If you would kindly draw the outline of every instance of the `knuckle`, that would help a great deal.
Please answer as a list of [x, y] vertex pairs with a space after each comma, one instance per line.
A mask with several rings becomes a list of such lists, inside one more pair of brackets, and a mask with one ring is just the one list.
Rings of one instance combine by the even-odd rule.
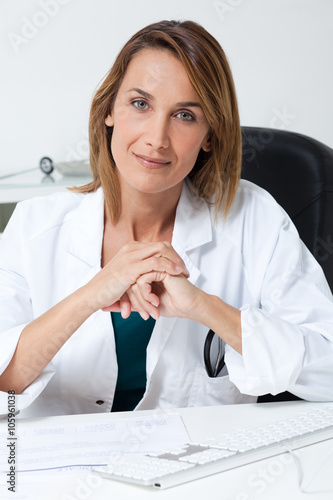
[[152, 256], [151, 263], [151, 264], [154, 269], [158, 267], [160, 260], [159, 258], [154, 256], [153, 258]]
[[138, 243], [139, 242], [133, 241], [128, 241], [130, 242], [125, 243], [123, 247], [121, 248], [123, 249], [127, 252], [129, 253], [133, 251], [137, 247]]
[[131, 243], [126, 243], [122, 248], [122, 249], [124, 252], [128, 252], [131, 248]]
[[136, 286], [139, 288], [143, 286], [145, 282], [145, 278], [143, 274], [142, 276], [139, 277], [136, 282]]
[[161, 241], [162, 242], [158, 242], [157, 247], [157, 248], [159, 251], [163, 251], [165, 248], [165, 242]]
[[179, 256], [176, 260], [176, 265], [179, 265], [181, 267], [185, 266], [184, 262]]
[[131, 304], [135, 307], [137, 307], [138, 303], [136, 296], [133, 292], [130, 296], [130, 300]]

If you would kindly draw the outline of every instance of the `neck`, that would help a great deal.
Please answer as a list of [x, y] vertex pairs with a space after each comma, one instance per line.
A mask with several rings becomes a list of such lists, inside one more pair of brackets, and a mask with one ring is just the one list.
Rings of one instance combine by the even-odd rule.
[[121, 213], [116, 226], [122, 233], [127, 235], [128, 241], [139, 241], [143, 242], [158, 241], [171, 241], [177, 206], [181, 191], [181, 184], [175, 188], [161, 193], [143, 193], [139, 191], [129, 192], [125, 189], [121, 189]]

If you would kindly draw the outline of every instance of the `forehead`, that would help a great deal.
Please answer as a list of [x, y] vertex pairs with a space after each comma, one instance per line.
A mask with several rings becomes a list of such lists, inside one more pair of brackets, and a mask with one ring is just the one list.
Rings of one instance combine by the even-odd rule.
[[168, 49], [157, 49], [147, 48], [140, 51], [131, 59], [121, 84], [120, 89], [127, 90], [132, 87], [138, 87], [152, 94], [160, 90], [170, 90], [174, 89], [198, 97], [189, 79], [185, 68], [181, 61]]

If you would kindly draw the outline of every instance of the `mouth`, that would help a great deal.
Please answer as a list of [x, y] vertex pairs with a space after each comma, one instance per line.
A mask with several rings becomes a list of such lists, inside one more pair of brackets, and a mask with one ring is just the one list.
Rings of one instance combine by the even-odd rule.
[[133, 153], [136, 158], [140, 164], [147, 168], [152, 169], [157, 169], [162, 168], [170, 164], [170, 161], [166, 160], [158, 159], [142, 155], [140, 155]]

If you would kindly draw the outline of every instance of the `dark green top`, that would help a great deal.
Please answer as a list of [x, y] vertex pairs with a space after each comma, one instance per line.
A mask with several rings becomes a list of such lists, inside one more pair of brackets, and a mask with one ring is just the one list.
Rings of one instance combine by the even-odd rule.
[[133, 410], [142, 398], [146, 387], [146, 350], [155, 323], [154, 319], [150, 317], [147, 321], [143, 320], [138, 312], [132, 312], [128, 319], [123, 319], [120, 313], [115, 313], [111, 312], [111, 316], [113, 324], [115, 339], [118, 368], [118, 375], [115, 394], [112, 411], [126, 411]]

